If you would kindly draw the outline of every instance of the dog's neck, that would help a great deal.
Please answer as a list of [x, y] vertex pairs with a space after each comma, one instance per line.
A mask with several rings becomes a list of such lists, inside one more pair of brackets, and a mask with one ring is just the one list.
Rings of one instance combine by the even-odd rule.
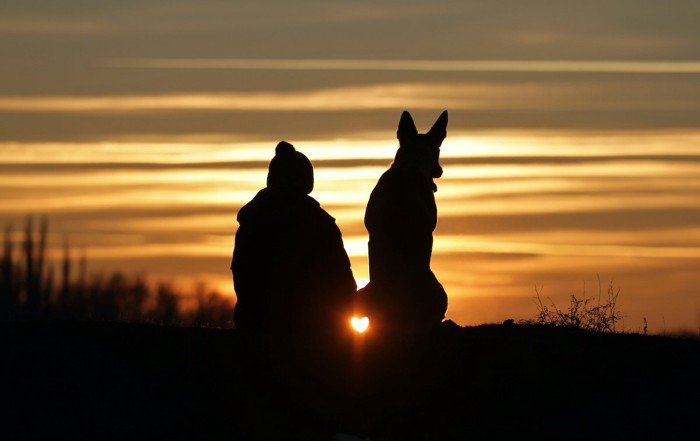
[[416, 172], [424, 178], [426, 183], [428, 183], [433, 192], [437, 192], [437, 186], [431, 172], [424, 167], [418, 165], [411, 161], [395, 161], [391, 164], [391, 168], [401, 169], [408, 170], [412, 170]]

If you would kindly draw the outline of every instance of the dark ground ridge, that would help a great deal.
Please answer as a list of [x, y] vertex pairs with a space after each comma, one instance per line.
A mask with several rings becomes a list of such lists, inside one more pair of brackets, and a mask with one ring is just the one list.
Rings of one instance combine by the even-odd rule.
[[614, 334], [532, 325], [485, 325], [474, 327], [447, 326], [431, 335], [380, 340], [371, 334], [323, 343], [295, 337], [265, 338], [232, 330], [117, 323], [38, 321], [0, 322], [2, 386], [4, 406], [1, 433], [14, 437], [57, 439], [254, 439], [330, 440], [342, 433], [375, 440], [610, 439], [697, 439], [700, 410], [700, 340], [631, 334]]

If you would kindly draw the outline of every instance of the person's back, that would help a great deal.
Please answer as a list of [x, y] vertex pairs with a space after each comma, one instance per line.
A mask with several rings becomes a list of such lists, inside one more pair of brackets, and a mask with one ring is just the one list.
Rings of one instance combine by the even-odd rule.
[[346, 327], [351, 314], [356, 287], [348, 257], [343, 247], [341, 234], [333, 218], [308, 194], [313, 188], [313, 169], [308, 159], [289, 144], [282, 142], [277, 146], [275, 158], [271, 161], [267, 188], [262, 190], [238, 212], [239, 228], [237, 232], [231, 268], [233, 273], [235, 291], [238, 298], [234, 314], [234, 321], [238, 329], [255, 331], [312, 334], [336, 333]]

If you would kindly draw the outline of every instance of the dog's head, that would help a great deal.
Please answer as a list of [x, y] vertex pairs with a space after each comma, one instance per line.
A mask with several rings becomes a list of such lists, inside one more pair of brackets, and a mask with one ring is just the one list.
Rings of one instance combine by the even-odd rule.
[[438, 118], [431, 129], [425, 134], [418, 134], [414, 121], [409, 112], [404, 111], [401, 116], [397, 132], [397, 136], [400, 145], [394, 161], [395, 164], [407, 164], [416, 167], [432, 179], [441, 177], [443, 172], [442, 168], [439, 163], [440, 147], [446, 136], [446, 130], [448, 119], [448, 114], [445, 110]]

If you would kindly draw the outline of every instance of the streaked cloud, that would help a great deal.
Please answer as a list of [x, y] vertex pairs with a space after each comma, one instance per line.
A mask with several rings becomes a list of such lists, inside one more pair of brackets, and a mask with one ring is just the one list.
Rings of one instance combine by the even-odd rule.
[[[542, 92], [542, 87], [514, 85], [497, 86], [485, 83], [395, 83], [391, 84], [376, 84], [296, 91], [208, 93], [126, 96], [92, 96], [0, 97], [0, 111], [15, 112], [120, 113], [166, 111], [214, 110], [221, 111], [342, 111], [400, 109], [431, 109], [530, 108], [535, 97]], [[565, 86], [549, 85], [547, 89], [549, 94], [573, 92]], [[544, 106], [552, 105], [552, 101], [539, 104]]]
[[531, 243], [520, 241], [512, 241], [484, 240], [478, 237], [462, 236], [439, 236], [435, 238], [434, 253], [442, 253], [446, 254], [461, 253], [465, 250], [484, 253], [509, 253], [556, 256], [603, 257], [659, 258], [700, 259], [700, 247], [680, 246], [641, 246], [597, 244], [555, 243]]
[[97, 20], [73, 18], [55, 18], [36, 16], [26, 16], [24, 17], [0, 17], [0, 34], [47, 34], [70, 35], [88, 35], [103, 32], [106, 28], [105, 24]]
[[105, 66], [124, 68], [169, 69], [289, 70], [328, 71], [402, 71], [425, 72], [492, 72], [581, 73], [696, 74], [700, 73], [700, 61], [676, 61], [578, 60], [401, 60], [337, 59], [180, 59], [152, 58], [154, 59], [114, 59], [104, 61]]
[[691, 110], [700, 108], [699, 102], [693, 99], [697, 93], [684, 94], [683, 89], [660, 96], [632, 85], [620, 86], [612, 96], [606, 87], [597, 84], [537, 83], [520, 82], [503, 84], [484, 82], [397, 82], [285, 91], [204, 92], [138, 95], [70, 96], [0, 96], [0, 112], [28, 112], [130, 114], [135, 112], [252, 111], [282, 112], [377, 111], [392, 109], [399, 111], [403, 109], [423, 110], [507, 110], [511, 111], [532, 110], [544, 111], [549, 110], [637, 110], [642, 99], [656, 110]]

